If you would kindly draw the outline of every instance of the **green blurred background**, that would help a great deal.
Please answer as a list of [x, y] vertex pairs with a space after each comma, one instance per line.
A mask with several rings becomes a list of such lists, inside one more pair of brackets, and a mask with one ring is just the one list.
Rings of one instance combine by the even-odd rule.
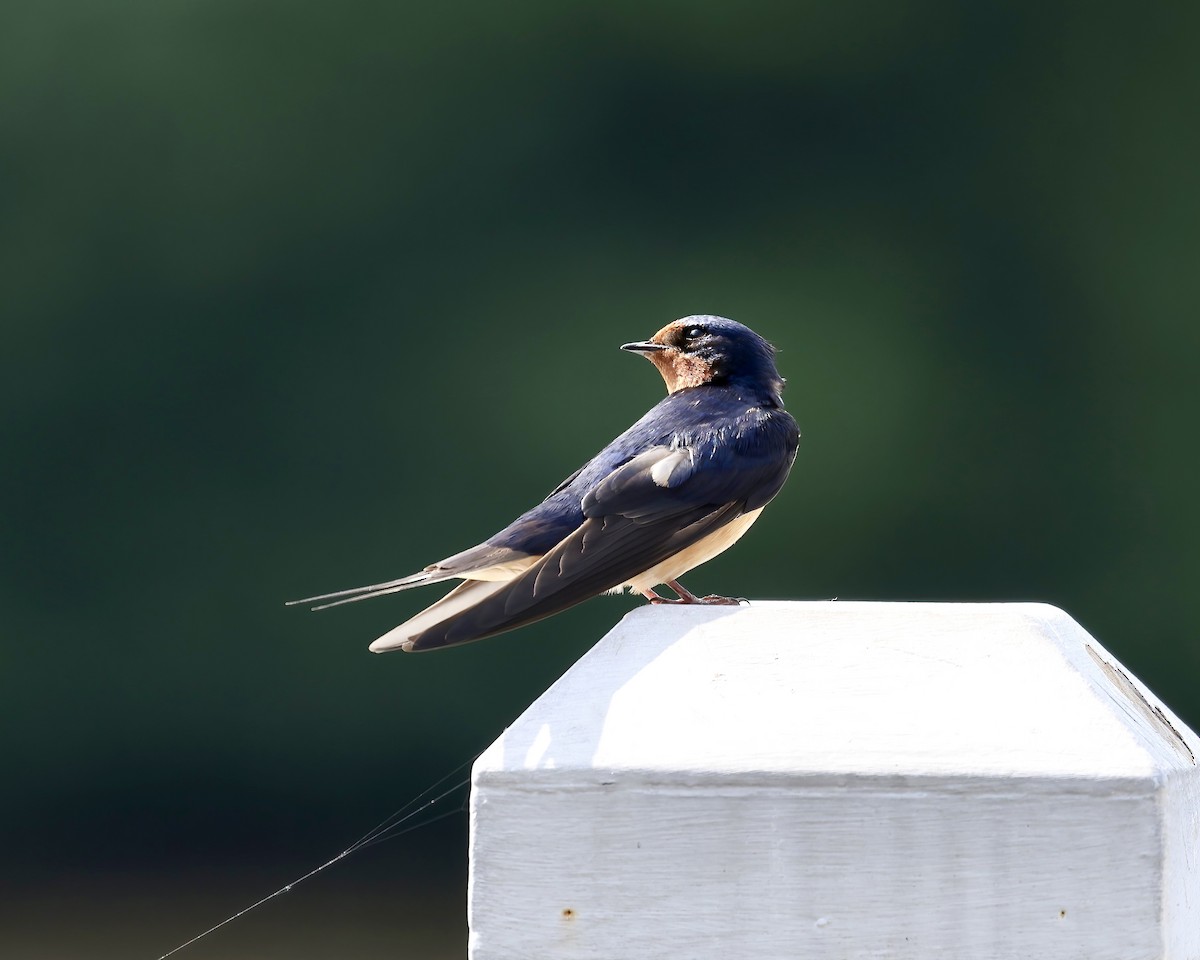
[[[774, 340], [804, 441], [790, 483], [743, 545], [692, 575], [691, 589], [761, 597], [1046, 600], [1066, 608], [1191, 723], [1200, 725], [1196, 380], [1200, 357], [1198, 5], [1112, 14], [1092, 3], [961, 4], [953, 2], [462, 4], [16, 0], [0, 8], [1, 447], [3, 859], [0, 954], [13, 957], [154, 957], [332, 855], [417, 791], [479, 750], [636, 602], [604, 598], [499, 640], [426, 657], [369, 656], [367, 642], [437, 594], [408, 595], [318, 615], [282, 607], [285, 599], [405, 574], [498, 530], [657, 400], [663, 388], [651, 367], [615, 348], [689, 312], [732, 315]], [[463, 957], [465, 818], [460, 816], [353, 858], [181, 954], [188, 958]]]

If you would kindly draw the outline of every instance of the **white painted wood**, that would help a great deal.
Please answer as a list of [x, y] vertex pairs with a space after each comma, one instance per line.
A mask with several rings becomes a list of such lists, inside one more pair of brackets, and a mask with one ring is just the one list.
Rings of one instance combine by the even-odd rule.
[[1042, 604], [758, 603], [741, 608], [643, 607], [627, 616], [520, 717], [475, 763], [472, 788], [469, 911], [471, 960], [550, 958], [828, 958], [1200, 960], [1200, 740], [1063, 611]]

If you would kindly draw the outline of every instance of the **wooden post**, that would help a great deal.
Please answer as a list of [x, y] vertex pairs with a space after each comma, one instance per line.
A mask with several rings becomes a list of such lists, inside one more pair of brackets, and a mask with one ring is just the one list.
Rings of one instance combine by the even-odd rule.
[[1200, 960], [1200, 740], [1064, 612], [1042, 604], [756, 602], [747, 608], [643, 607], [628, 615], [521, 716], [476, 762], [473, 773], [469, 900], [471, 960], [662, 958], [816, 958]]

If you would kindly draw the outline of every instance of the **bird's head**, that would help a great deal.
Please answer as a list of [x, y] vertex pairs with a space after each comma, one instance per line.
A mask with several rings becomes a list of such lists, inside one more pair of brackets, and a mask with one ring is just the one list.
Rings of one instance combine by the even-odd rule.
[[660, 329], [650, 340], [624, 344], [620, 349], [643, 354], [655, 365], [663, 377], [669, 393], [708, 384], [735, 384], [753, 389], [777, 405], [782, 406], [780, 396], [784, 383], [775, 366], [774, 349], [771, 344], [745, 325], [718, 316], [696, 315], [677, 320]]

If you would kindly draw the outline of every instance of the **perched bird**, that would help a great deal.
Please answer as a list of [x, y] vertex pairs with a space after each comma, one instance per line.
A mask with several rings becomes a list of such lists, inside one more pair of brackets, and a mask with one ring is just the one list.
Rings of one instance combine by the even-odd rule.
[[[563, 482], [537, 506], [482, 543], [400, 579], [299, 600], [292, 604], [322, 603], [317, 610], [454, 579], [464, 581], [438, 601], [370, 644], [371, 651], [423, 651], [480, 640], [542, 619], [599, 594], [631, 588], [655, 603], [734, 604], [738, 601], [716, 596], [695, 597], [677, 579], [737, 542], [781, 488], [796, 456], [800, 430], [783, 405], [773, 346], [749, 328], [726, 318], [698, 314], [672, 322], [647, 341], [624, 344], [621, 349], [645, 355], [663, 376], [669, 395]], [[665, 583], [679, 599], [662, 598], [652, 588]]]

